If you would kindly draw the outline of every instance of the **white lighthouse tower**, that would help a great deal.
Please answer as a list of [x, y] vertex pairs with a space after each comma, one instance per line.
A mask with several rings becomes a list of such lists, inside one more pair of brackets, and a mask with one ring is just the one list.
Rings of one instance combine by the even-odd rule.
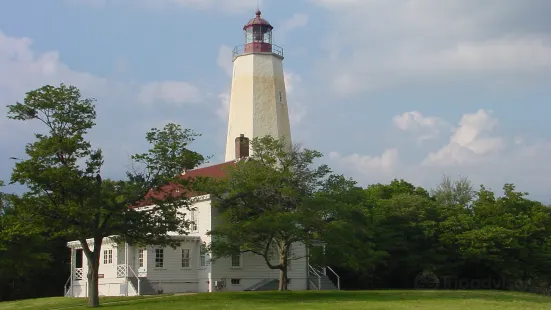
[[261, 17], [261, 12], [257, 9], [256, 14], [244, 27], [245, 44], [235, 48], [233, 52], [233, 72], [228, 124], [225, 161], [230, 161], [236, 159], [236, 138], [244, 137], [251, 139], [268, 135], [278, 139], [284, 139], [285, 143], [291, 144], [290, 126], [282, 61], [284, 57], [282, 48], [272, 44], [272, 32], [273, 26], [267, 21]]

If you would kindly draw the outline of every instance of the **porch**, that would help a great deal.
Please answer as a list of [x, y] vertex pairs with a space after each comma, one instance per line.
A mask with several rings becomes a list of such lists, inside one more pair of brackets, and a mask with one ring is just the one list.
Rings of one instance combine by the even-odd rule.
[[[171, 279], [159, 278], [159, 273], [166, 274], [166, 265], [176, 263], [176, 261], [166, 261], [167, 250], [178, 251], [183, 255], [185, 247], [188, 255], [197, 248], [201, 239], [197, 236], [173, 236], [181, 240], [182, 244], [177, 250], [153, 246], [132, 246], [126, 243], [117, 244], [110, 238], [103, 239], [98, 275], [98, 289], [100, 296], [130, 296], [152, 294], [158, 294], [166, 290], [165, 286], [172, 290], [197, 291], [197, 273], [189, 268], [185, 273], [179, 268], [180, 274], [173, 274]], [[71, 274], [64, 286], [64, 296], [81, 297], [87, 297], [88, 291], [88, 282], [87, 278], [88, 266], [81, 244], [77, 241], [72, 241], [67, 244], [71, 251]], [[87, 240], [89, 248], [93, 250], [93, 240]], [[181, 258], [177, 263], [183, 264]]]

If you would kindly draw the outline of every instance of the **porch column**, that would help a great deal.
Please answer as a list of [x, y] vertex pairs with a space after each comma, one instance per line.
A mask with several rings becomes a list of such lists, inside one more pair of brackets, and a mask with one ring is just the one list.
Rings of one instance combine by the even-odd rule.
[[70, 285], [71, 297], [74, 297], [74, 280], [76, 261], [76, 252], [73, 246], [70, 249], [71, 253], [70, 266]]
[[323, 261], [324, 259], [323, 268], [323, 274], [326, 275], [326, 264], [327, 266], [326, 261], [325, 251], [326, 247], [324, 242], [323, 247]]
[[128, 296], [129, 285], [128, 278], [129, 263], [128, 258], [128, 244], [129, 243], [125, 242], [125, 276], [126, 292], [126, 296]]

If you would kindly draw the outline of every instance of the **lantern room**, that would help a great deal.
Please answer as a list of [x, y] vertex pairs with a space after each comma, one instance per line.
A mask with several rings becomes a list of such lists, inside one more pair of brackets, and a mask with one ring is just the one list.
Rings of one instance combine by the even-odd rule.
[[256, 16], [250, 20], [243, 28], [245, 36], [245, 43], [244, 52], [246, 53], [263, 52], [272, 53], [272, 32], [273, 26], [266, 20], [262, 18], [260, 10], [256, 10]]

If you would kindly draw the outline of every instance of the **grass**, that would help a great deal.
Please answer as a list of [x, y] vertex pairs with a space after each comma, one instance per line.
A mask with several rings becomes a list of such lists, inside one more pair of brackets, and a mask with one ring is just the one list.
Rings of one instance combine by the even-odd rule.
[[[477, 310], [482, 309], [551, 309], [551, 297], [525, 293], [494, 291], [433, 291], [417, 290], [411, 291], [390, 290], [386, 291], [328, 291], [272, 292], [206, 293], [190, 295], [172, 295], [129, 297], [106, 297], [101, 299], [103, 309], [115, 309], [119, 310], [130, 309], [136, 310], [149, 309], [159, 310], [186, 309], [316, 309], [329, 309], [333, 310], [342, 309], [369, 309], [374, 310], [397, 309], [444, 309], [448, 310], [459, 309]], [[21, 301], [0, 303], [0, 309], [81, 309], [86, 308], [86, 299], [56, 297]]]

